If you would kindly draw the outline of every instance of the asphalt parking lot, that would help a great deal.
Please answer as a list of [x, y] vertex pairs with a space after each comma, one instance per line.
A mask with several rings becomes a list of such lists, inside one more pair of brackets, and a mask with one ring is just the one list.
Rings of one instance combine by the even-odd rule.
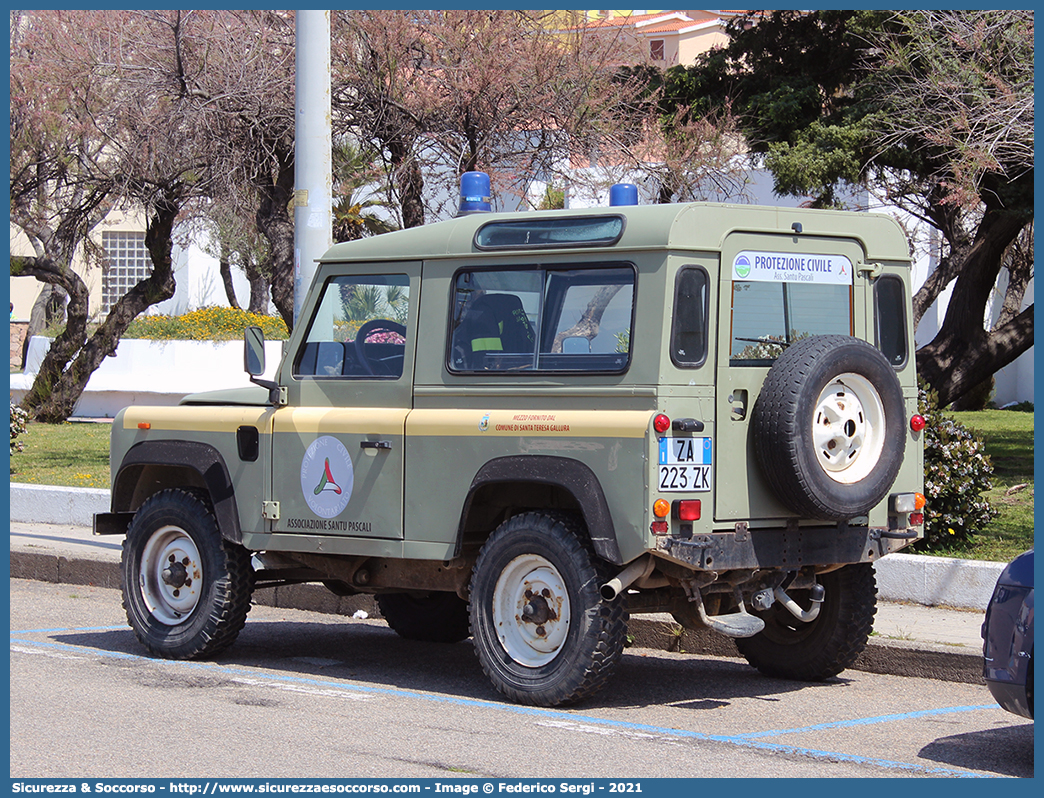
[[254, 607], [241, 638], [228, 653], [210, 662], [171, 662], [147, 658], [125, 623], [117, 590], [13, 580], [11, 590], [11, 777], [191, 777], [206, 776], [466, 778], [558, 777], [637, 778], [719, 777], [918, 777], [1033, 776], [1033, 723], [999, 710], [983, 686], [854, 671], [818, 686], [764, 678], [738, 659], [631, 647], [613, 681], [603, 693], [572, 709], [546, 710], [503, 703], [482, 675], [469, 642], [450, 646], [401, 640], [380, 621], [261, 606]]

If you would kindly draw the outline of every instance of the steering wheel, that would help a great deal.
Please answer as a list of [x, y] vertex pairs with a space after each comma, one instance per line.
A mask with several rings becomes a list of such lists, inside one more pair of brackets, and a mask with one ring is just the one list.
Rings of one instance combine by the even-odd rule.
[[354, 343], [358, 361], [366, 370], [368, 374], [376, 376], [377, 372], [365, 349], [365, 341], [370, 335], [379, 330], [396, 333], [405, 337], [406, 329], [404, 325], [385, 319], [374, 319], [364, 323], [359, 329], [355, 338]]

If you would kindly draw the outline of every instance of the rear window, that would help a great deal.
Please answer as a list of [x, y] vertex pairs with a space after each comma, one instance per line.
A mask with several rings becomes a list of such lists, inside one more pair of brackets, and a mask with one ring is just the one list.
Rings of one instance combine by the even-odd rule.
[[730, 361], [731, 365], [765, 365], [778, 358], [786, 346], [810, 336], [829, 334], [852, 335], [852, 264], [843, 256], [760, 252], [745, 251], [738, 254], [733, 262], [732, 311]]
[[629, 364], [635, 290], [635, 268], [629, 264], [595, 264], [583, 269], [555, 267], [463, 271], [456, 275], [448, 367], [452, 372], [514, 373], [570, 372], [621, 373]]

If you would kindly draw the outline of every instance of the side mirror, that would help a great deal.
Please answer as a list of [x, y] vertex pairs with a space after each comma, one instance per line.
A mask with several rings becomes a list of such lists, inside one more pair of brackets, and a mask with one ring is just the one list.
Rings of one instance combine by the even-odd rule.
[[269, 380], [261, 379], [260, 375], [264, 373], [266, 366], [264, 333], [260, 328], [255, 326], [245, 327], [244, 334], [244, 369], [250, 376], [250, 382], [269, 390], [269, 404], [276, 405], [285, 404], [285, 390], [280, 389], [279, 383]]
[[266, 367], [265, 360], [265, 344], [263, 331], [258, 326], [249, 326], [244, 329], [244, 369], [250, 376], [257, 377], [264, 373]]

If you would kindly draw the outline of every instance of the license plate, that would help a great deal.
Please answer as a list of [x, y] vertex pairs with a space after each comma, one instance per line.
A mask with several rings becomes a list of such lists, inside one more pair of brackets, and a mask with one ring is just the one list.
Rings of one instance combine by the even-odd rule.
[[659, 438], [659, 474], [658, 489], [662, 492], [703, 492], [711, 490], [712, 468], [712, 446], [710, 438], [666, 438]]

